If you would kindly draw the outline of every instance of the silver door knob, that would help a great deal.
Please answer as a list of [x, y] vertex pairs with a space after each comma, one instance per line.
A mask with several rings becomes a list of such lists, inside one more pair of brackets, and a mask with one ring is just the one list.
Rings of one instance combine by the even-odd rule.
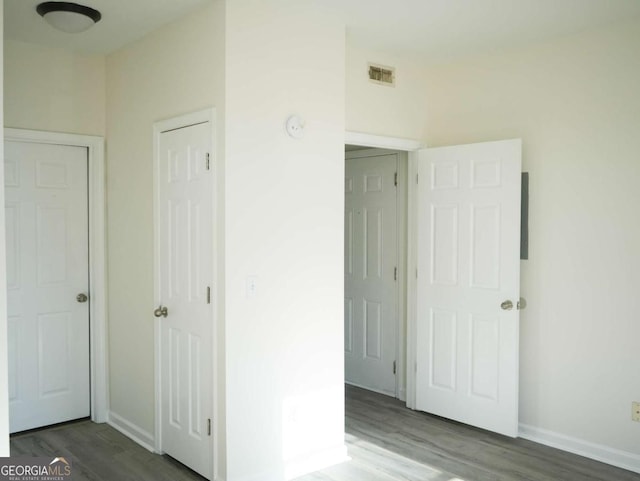
[[83, 303], [87, 302], [88, 298], [87, 294], [81, 293], [76, 296], [77, 303]]
[[517, 309], [520, 310], [525, 309], [527, 306], [527, 302], [525, 298], [520, 297], [518, 302], [517, 305]]
[[512, 310], [513, 308], [513, 302], [510, 300], [505, 300], [505, 301], [501, 303], [500, 307], [504, 310]]
[[160, 317], [165, 317], [165, 319], [168, 315], [168, 311], [167, 307], [161, 306], [160, 306], [154, 310], [154, 316], [159, 318]]

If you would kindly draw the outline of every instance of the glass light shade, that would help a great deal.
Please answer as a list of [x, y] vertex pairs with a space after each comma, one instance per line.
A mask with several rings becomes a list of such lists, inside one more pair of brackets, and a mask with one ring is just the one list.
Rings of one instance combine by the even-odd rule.
[[63, 11], [53, 11], [43, 15], [44, 20], [58, 30], [69, 33], [79, 33], [85, 31], [96, 23], [89, 17], [80, 13]]
[[53, 27], [61, 31], [69, 33], [79, 33], [85, 31], [100, 20], [102, 16], [100, 12], [90, 7], [69, 2], [63, 2], [47, 1], [36, 6], [36, 11]]

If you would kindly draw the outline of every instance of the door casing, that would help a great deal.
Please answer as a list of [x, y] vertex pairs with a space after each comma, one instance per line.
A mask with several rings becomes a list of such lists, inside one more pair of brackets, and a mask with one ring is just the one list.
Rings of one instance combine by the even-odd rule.
[[105, 183], [104, 137], [10, 128], [4, 128], [4, 140], [44, 144], [77, 146], [87, 148], [88, 168], [89, 234], [89, 269], [90, 303], [89, 308], [90, 342], [90, 386], [91, 420], [97, 423], [108, 422], [108, 372], [106, 338], [106, 318], [107, 314], [106, 275]]

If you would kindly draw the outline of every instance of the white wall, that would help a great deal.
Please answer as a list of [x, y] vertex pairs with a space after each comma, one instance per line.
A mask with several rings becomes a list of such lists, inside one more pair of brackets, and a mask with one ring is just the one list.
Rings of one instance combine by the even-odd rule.
[[[4, 125], [10, 127], [104, 136], [105, 130], [105, 56], [76, 54], [62, 50], [3, 39], [4, 69], [3, 81], [4, 113]], [[2, 228], [0, 238], [0, 309], [3, 314], [0, 319], [0, 346], [6, 346], [6, 303], [4, 236], [4, 208], [0, 212], [0, 224]], [[0, 456], [9, 456], [8, 434], [9, 430], [7, 396], [0, 396]], [[7, 392], [7, 380], [6, 347], [0, 347], [0, 393]], [[0, 193], [4, 191], [3, 171], [0, 171]], [[0, 152], [4, 152], [1, 138], [0, 143]], [[0, 16], [3, 11], [0, 1]]]
[[153, 229], [153, 165], [152, 130], [153, 122], [210, 107], [216, 107], [218, 115], [217, 125], [218, 157], [224, 152], [224, 3], [216, 1], [206, 8], [156, 31], [139, 41], [107, 57], [107, 155], [109, 315], [110, 399], [112, 419], [140, 439], [152, 444], [154, 433], [154, 326]]
[[6, 99], [4, 108], [5, 126], [10, 127], [103, 136], [105, 131], [105, 57], [101, 55], [90, 55], [74, 53], [60, 49], [9, 40], [4, 40], [5, 66], [4, 86]]
[[471, 59], [428, 70], [425, 86], [429, 108], [427, 143], [432, 146], [521, 137], [524, 144], [524, 170], [530, 172], [530, 260], [522, 262], [522, 293], [529, 305], [521, 314], [521, 363], [520, 420], [534, 437], [581, 449], [590, 448], [584, 442], [592, 443], [595, 454], [611, 447], [613, 459], [617, 456], [640, 469], [640, 423], [631, 422], [631, 402], [640, 400], [640, 377], [638, 373], [638, 340], [640, 336], [640, 223], [637, 216], [640, 203], [640, 54], [640, 23], [635, 22], [575, 36], [520, 51]]
[[[344, 458], [343, 318], [344, 88], [344, 28], [328, 15], [319, 2], [301, 2], [294, 0], [235, 0], [227, 3], [226, 88], [226, 244], [227, 480], [280, 480]], [[289, 139], [284, 130], [285, 119], [294, 112], [306, 120], [305, 137], [300, 140]], [[249, 276], [257, 278], [257, 294], [248, 299], [245, 285]]]
[[[349, 131], [420, 140], [426, 137], [427, 111], [422, 62], [410, 56], [403, 56], [376, 51], [354, 44], [348, 40], [346, 55], [346, 129]], [[368, 79], [368, 62], [396, 67], [396, 85], [392, 87], [375, 84]]]
[[[7, 346], [7, 313], [6, 290], [6, 269], [5, 246], [5, 214], [4, 209], [0, 209], [0, 393], [8, 393], [8, 369]], [[9, 444], [9, 424], [8, 395], [0, 395], [0, 457], [8, 457], [10, 453]], [[3, 0], [0, 0], [0, 52], [4, 52], [2, 47], [3, 39], [2, 31], [3, 27]], [[0, 200], [4, 205], [4, 169], [0, 169]], [[4, 166], [4, 136], [0, 137], [0, 160]], [[2, 112], [4, 93], [2, 80], [0, 80], [0, 112]], [[4, 55], [0, 54], [0, 79], [4, 78], [2, 74], [4, 65], [2, 59]], [[4, 128], [2, 115], [0, 115], [0, 131]]]

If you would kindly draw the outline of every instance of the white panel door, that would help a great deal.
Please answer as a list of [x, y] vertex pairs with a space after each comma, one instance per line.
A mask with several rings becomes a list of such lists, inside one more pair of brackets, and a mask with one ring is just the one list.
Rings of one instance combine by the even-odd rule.
[[510, 436], [517, 435], [518, 405], [519, 279], [521, 157], [521, 140], [504, 141], [429, 149], [419, 153], [418, 216], [417, 344], [416, 405], [418, 409]]
[[213, 465], [213, 448], [210, 423], [212, 416], [212, 357], [213, 307], [211, 293], [213, 277], [213, 209], [212, 204], [214, 180], [207, 156], [211, 149], [211, 127], [209, 122], [161, 133], [159, 142], [158, 189], [158, 257], [160, 296], [161, 305], [167, 309], [167, 317], [160, 317], [161, 389], [161, 439], [163, 451], [211, 480]]
[[88, 302], [77, 302], [78, 294], [88, 295], [88, 244], [87, 149], [80, 147], [9, 141], [5, 145], [5, 193], [7, 260], [10, 432], [16, 432], [88, 416], [90, 412], [89, 355], [89, 315]]
[[396, 194], [395, 175], [397, 171], [397, 153], [371, 157], [346, 159], [345, 199], [345, 379], [347, 383], [395, 396], [396, 390], [395, 362], [396, 358], [398, 325], [397, 316], [397, 288], [396, 284], [397, 248]]

